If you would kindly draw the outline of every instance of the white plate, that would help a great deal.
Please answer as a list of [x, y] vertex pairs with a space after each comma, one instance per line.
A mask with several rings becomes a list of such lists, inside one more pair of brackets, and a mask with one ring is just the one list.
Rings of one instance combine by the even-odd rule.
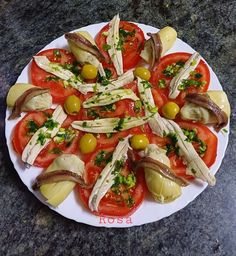
[[[173, 202], [168, 204], [161, 205], [148, 198], [146, 198], [138, 210], [134, 214], [127, 218], [101, 218], [92, 214], [85, 209], [80, 202], [77, 201], [74, 193], [71, 193], [63, 203], [58, 208], [53, 208], [48, 205], [50, 208], [67, 218], [83, 223], [95, 226], [116, 227], [129, 227], [157, 221], [174, 213], [186, 206], [186, 205], [192, 201], [206, 188], [207, 184], [202, 182], [195, 182], [194, 184], [182, 189], [182, 196]], [[40, 194], [32, 190], [31, 186], [36, 177], [41, 173], [42, 169], [40, 168], [32, 167], [26, 170], [20, 159], [16, 154], [13, 149], [11, 141], [11, 132], [18, 121], [8, 121], [7, 118], [10, 112], [7, 108], [6, 115], [6, 124], [5, 133], [11, 161], [13, 162], [14, 166], [22, 181], [33, 194], [42, 202], [46, 204], [44, 200], [40, 195]], [[218, 140], [218, 146], [216, 162], [214, 164], [211, 168], [211, 172], [215, 174], [219, 168], [225, 153], [228, 142], [229, 131], [227, 134], [222, 134], [221, 132], [217, 134]], [[193, 53], [195, 50], [178, 38], [177, 40], [172, 48], [168, 53], [177, 52], [186, 52]], [[63, 35], [47, 45], [44, 49], [57, 48], [66, 48], [67, 44]], [[209, 90], [223, 90], [213, 70], [208, 66], [210, 70], [211, 80]], [[106, 23], [100, 23], [81, 28], [80, 30], [86, 30], [94, 37], [97, 33]], [[16, 83], [30, 83], [29, 76], [29, 72], [30, 62], [23, 70]], [[144, 32], [155, 32], [159, 30], [156, 28], [142, 24], [138, 24]], [[225, 127], [229, 130], [229, 127]]]

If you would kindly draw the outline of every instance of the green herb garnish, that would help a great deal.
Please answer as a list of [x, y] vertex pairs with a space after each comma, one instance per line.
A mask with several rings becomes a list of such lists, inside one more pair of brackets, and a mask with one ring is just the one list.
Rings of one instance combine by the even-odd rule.
[[38, 143], [43, 146], [46, 142], [46, 139], [50, 139], [51, 138], [51, 134], [46, 132], [40, 131], [40, 132], [37, 139], [37, 143]]
[[55, 57], [56, 59], [61, 58], [61, 54], [60, 50], [57, 49], [53, 50], [54, 59]]
[[44, 126], [50, 130], [52, 130], [58, 126], [59, 124], [59, 123], [55, 121], [51, 118], [49, 118], [44, 124]]
[[117, 131], [121, 131], [123, 128], [125, 119], [124, 118], [120, 118], [117, 124], [117, 126], [115, 126], [113, 130]]
[[60, 80], [60, 78], [55, 76], [47, 76], [44, 81], [47, 82], [52, 81], [56, 82]]
[[185, 63], [186, 62], [180, 61], [177, 62], [167, 66], [162, 72], [166, 77], [173, 77], [177, 75], [182, 67], [183, 67]]
[[195, 143], [194, 142], [198, 144], [197, 151], [200, 156], [203, 156], [207, 149], [207, 146], [205, 142], [200, 139], [197, 135], [197, 129], [194, 129], [190, 130], [182, 128], [182, 130], [185, 136], [187, 137], [186, 140], [187, 141], [191, 143]]
[[30, 119], [27, 123], [27, 127], [28, 131], [27, 134], [29, 135], [33, 135], [39, 128], [39, 127], [35, 121], [31, 120]]
[[141, 81], [141, 84], [143, 84], [144, 88], [147, 89], [152, 87], [151, 83], [147, 81]]
[[106, 164], [112, 160], [112, 154], [111, 152], [107, 152], [103, 150], [101, 150], [97, 155], [95, 159], [95, 164], [98, 166], [102, 166], [100, 165]]
[[111, 49], [111, 46], [108, 44], [103, 44], [102, 47], [104, 51], [107, 51]]
[[191, 86], [197, 87], [198, 88], [204, 86], [206, 83], [206, 81], [200, 81], [189, 79], [184, 79], [180, 82], [182, 83], [178, 86], [178, 90], [183, 91], [181, 90], [185, 90]]
[[160, 79], [158, 82], [158, 87], [161, 88], [166, 88], [166, 80], [164, 79]]

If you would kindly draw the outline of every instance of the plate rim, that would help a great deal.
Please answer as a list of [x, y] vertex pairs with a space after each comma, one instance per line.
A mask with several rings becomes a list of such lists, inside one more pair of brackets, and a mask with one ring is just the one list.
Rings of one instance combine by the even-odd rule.
[[[21, 171], [26, 172], [29, 170], [18, 170], [18, 162], [19, 158], [14, 151], [11, 142], [11, 134], [9, 131], [9, 122], [12, 122], [6, 119], [8, 118], [10, 112], [8, 107], [6, 108], [5, 127], [5, 134], [6, 142], [10, 158], [15, 170], [23, 183], [32, 194], [45, 205], [62, 216], [80, 223], [86, 224], [91, 226], [113, 228], [123, 228], [137, 226], [154, 222], [158, 221], [171, 215], [179, 211], [185, 207], [191, 202], [193, 201], [206, 189], [207, 185], [206, 183], [202, 183], [202, 189], [200, 192], [193, 195], [190, 200], [188, 200], [180, 204], [175, 211], [171, 211], [165, 214], [161, 217], [154, 220], [144, 221], [133, 223], [116, 223], [118, 222], [110, 223], [102, 223], [98, 222], [93, 223], [89, 221], [79, 220], [75, 217], [69, 216], [63, 213], [63, 207], [60, 211], [60, 206], [56, 208], [51, 207], [49, 204], [48, 205], [39, 193], [32, 190], [30, 186], [26, 184], [26, 180], [22, 179]], [[227, 126], [228, 131], [226, 135], [224, 135], [224, 143], [223, 148], [219, 148], [218, 144], [217, 152], [222, 149], [223, 153], [219, 160], [217, 155], [216, 161], [213, 166], [215, 170], [214, 174], [218, 171], [221, 165], [225, 155], [229, 139], [230, 127], [230, 120]], [[70, 32], [82, 30], [89, 30], [93, 28], [93, 27], [99, 30], [108, 23], [106, 22], [102, 22], [89, 25], [76, 29]], [[220, 90], [224, 90], [223, 89], [216, 75], [204, 58], [203, 59], [209, 68], [211, 77], [210, 84], [211, 86], [212, 76], [217, 82], [217, 86]], [[157, 31], [160, 30], [152, 26], [141, 23], [131, 22], [139, 25], [145, 34], [149, 28], [149, 30]], [[59, 41], [64, 39], [63, 35], [50, 42], [42, 48], [39, 52], [40, 52], [46, 49], [51, 49], [50, 45], [54, 44]], [[32, 58], [23, 69], [17, 79], [16, 84], [25, 71], [28, 75], [28, 83], [30, 80], [28, 73]], [[184, 44], [190, 51], [195, 51], [192, 47], [180, 39], [178, 37], [177, 42]], [[141, 205], [130, 217], [133, 217], [140, 209], [140, 208], [145, 207], [145, 198], [144, 201]], [[86, 215], [92, 216], [97, 219], [102, 217], [100, 217], [93, 214], [86, 210]], [[43, 168], [32, 167], [39, 171], [34, 173], [35, 177], [41, 172]], [[166, 54], [173, 52], [177, 52], [172, 49]], [[117, 217], [107, 217], [105, 218], [117, 219]], [[83, 212], [83, 207], [81, 202], [80, 206]], [[17, 123], [19, 121], [18, 119], [13, 123]], [[66, 200], [71, 197], [72, 192]], [[72, 195], [72, 199], [76, 197]], [[166, 206], [171, 204], [163, 204]], [[125, 219], [130, 218], [128, 217], [124, 217]], [[180, 198], [181, 200], [182, 194]]]

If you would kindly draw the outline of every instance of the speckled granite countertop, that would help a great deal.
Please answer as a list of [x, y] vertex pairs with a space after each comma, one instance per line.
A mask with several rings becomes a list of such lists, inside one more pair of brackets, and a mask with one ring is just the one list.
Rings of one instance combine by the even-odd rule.
[[[78, 1], [74, 0], [38, 1], [1, 0], [0, 5], [0, 56], [1, 60], [0, 71], [0, 82], [1, 130], [0, 141], [1, 145], [0, 154], [0, 203], [1, 207], [0, 216], [0, 255], [171, 255], [235, 255], [236, 249], [236, 180], [235, 176], [236, 132], [235, 114], [236, 82], [235, 70], [236, 48], [235, 40], [236, 20], [236, 1], [205, 0], [191, 1], [142, 0]], [[218, 76], [231, 101], [232, 111], [230, 142], [221, 169], [217, 174], [217, 185], [212, 188], [208, 188], [195, 200], [182, 210], [167, 218], [155, 223], [124, 229], [115, 229], [97, 228], [81, 224], [65, 219], [42, 204], [33, 196], [21, 182], [10, 161], [4, 137], [5, 97], [10, 85], [14, 83], [23, 68], [29, 61], [33, 55], [51, 41], [66, 32], [93, 23], [107, 21], [118, 12], [125, 19], [160, 27], [167, 25], [173, 26], [178, 32], [179, 37], [199, 51], [212, 67]]]

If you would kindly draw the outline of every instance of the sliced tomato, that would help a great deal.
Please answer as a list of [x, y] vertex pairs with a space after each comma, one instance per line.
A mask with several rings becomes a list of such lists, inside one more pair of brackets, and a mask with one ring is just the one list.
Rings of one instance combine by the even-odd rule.
[[[65, 87], [62, 81], [51, 74], [45, 71], [38, 67], [34, 60], [33, 60], [31, 65], [31, 69], [30, 72], [32, 84], [38, 86], [45, 88], [49, 88], [51, 94], [53, 98], [53, 102], [56, 103], [63, 103], [67, 96], [74, 94], [79, 94], [77, 90], [68, 86], [69, 87]], [[74, 56], [70, 53], [64, 49], [49, 49], [38, 53], [37, 56], [46, 56], [51, 62], [55, 62], [60, 64], [63, 65], [68, 64], [72, 64], [76, 61]], [[57, 55], [55, 55], [55, 52], [60, 53]], [[54, 77], [54, 80], [50, 78]]]
[[207, 149], [205, 153], [202, 158], [208, 167], [212, 166], [214, 164], [217, 154], [217, 150], [218, 140], [216, 135], [206, 126], [202, 124], [188, 121], [181, 121], [177, 123], [179, 124], [181, 128], [192, 130], [192, 129], [196, 129], [197, 131], [197, 135], [199, 138], [201, 140], [206, 143], [207, 147]]
[[[106, 194], [102, 199], [99, 204], [99, 211], [93, 213], [100, 216], [127, 216], [134, 212], [138, 208], [142, 202], [145, 196], [146, 188], [143, 171], [141, 170], [136, 173], [136, 186], [129, 190], [128, 194], [133, 200], [133, 206], [128, 206], [124, 199], [121, 195], [117, 195], [117, 194], [110, 190]], [[88, 204], [89, 198], [92, 191], [91, 189], [84, 189], [77, 185], [76, 190], [80, 199], [86, 208], [89, 209]], [[98, 168], [93, 166], [94, 165], [89, 164], [86, 169], [89, 173], [87, 179], [90, 181], [91, 180], [97, 179], [98, 175]], [[125, 170], [126, 174], [130, 173], [129, 167], [126, 163]], [[102, 171], [102, 167], [100, 171]]]
[[[189, 58], [191, 55], [190, 53], [180, 52], [176, 52], [178, 53], [173, 53], [165, 56], [161, 58], [160, 62], [153, 72], [150, 81], [153, 85], [154, 89], [152, 90], [156, 91], [156, 95], [158, 92], [159, 96], [159, 97], [163, 99], [162, 103], [157, 106], [162, 107], [165, 103], [167, 98], [168, 101], [169, 90], [169, 86], [170, 82], [173, 77], [167, 77], [163, 72], [167, 67], [168, 66], [176, 63], [181, 61], [182, 62], [186, 62]], [[202, 60], [201, 60], [199, 64], [195, 70], [197, 73], [201, 74], [201, 78], [198, 79], [194, 77], [191, 77], [191, 80], [195, 80], [200, 81], [206, 83], [204, 85], [200, 87], [196, 87], [192, 86], [185, 90], [186, 91], [181, 91], [179, 95], [176, 99], [172, 99], [170, 100], [176, 102], [181, 107], [184, 103], [184, 99], [187, 93], [198, 92], [206, 92], [209, 86], [210, 80], [210, 73], [206, 63]], [[159, 86], [159, 82], [160, 80], [164, 80], [166, 84], [166, 88], [160, 88]]]
[[[16, 152], [21, 155], [24, 149], [30, 140], [33, 134], [29, 134], [29, 130], [28, 125], [29, 121], [34, 121], [39, 127], [43, 125], [47, 118], [47, 114], [50, 114], [54, 111], [52, 110], [41, 112], [32, 112], [27, 114], [22, 120], [18, 122], [13, 132], [12, 139], [13, 146]], [[77, 154], [78, 152], [78, 144], [79, 136], [77, 135], [70, 144], [62, 143], [57, 144], [53, 140], [43, 149], [35, 160], [34, 165], [40, 167], [48, 167], [57, 156], [62, 153], [66, 153]], [[65, 128], [69, 127], [71, 118], [70, 121], [66, 119], [62, 126]], [[59, 153], [53, 153], [56, 152], [55, 147]]]
[[[195, 129], [197, 131], [197, 135], [199, 139], [206, 143], [207, 147], [207, 149], [205, 153], [202, 157], [203, 160], [208, 167], [212, 166], [214, 164], [217, 154], [217, 143], [218, 141], [216, 136], [209, 128], [202, 124], [188, 121], [178, 121], [177, 123], [181, 126], [179, 127], [186, 129], [191, 130]], [[186, 166], [183, 162], [181, 158], [177, 156], [173, 151], [168, 157], [169, 157], [171, 163], [171, 167], [177, 175], [181, 176], [188, 179], [192, 179], [193, 177], [194, 176], [187, 175], [186, 172]], [[150, 143], [156, 144], [157, 145], [163, 148], [165, 148], [166, 145], [171, 143], [171, 140], [168, 138], [162, 138], [152, 133], [148, 133]], [[192, 146], [195, 146], [194, 142]]]
[[[132, 34], [134, 35], [129, 35], [125, 37], [124, 42], [122, 46], [122, 50], [123, 64], [124, 71], [128, 71], [127, 70], [135, 67], [141, 58], [140, 53], [144, 46], [144, 42], [145, 40], [143, 32], [138, 26], [132, 23], [125, 21], [120, 21], [120, 29], [121, 29], [127, 32], [131, 32], [135, 31], [136, 32]], [[109, 56], [107, 51], [104, 50], [104, 45], [106, 45], [106, 37], [104, 32], [108, 32], [109, 27], [108, 23], [107, 25], [103, 27], [97, 35], [95, 40], [98, 47], [103, 54], [106, 58], [108, 60], [109, 60]]]

